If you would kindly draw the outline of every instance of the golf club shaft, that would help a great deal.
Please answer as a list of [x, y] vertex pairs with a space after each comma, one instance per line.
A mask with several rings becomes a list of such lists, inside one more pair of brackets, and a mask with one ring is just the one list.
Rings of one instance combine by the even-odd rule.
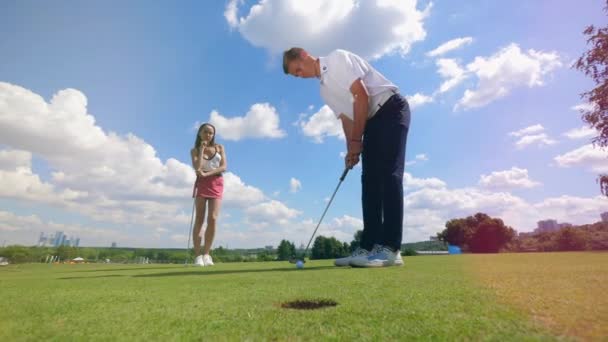
[[311, 243], [324, 217], [336, 194], [341, 184], [345, 178], [348, 172], [349, 168], [345, 168], [345, 169], [340, 178], [339, 182], [330, 199], [312, 235], [307, 245], [303, 255], [301, 259], [304, 259]]
[[190, 252], [189, 248], [192, 234], [193, 226], [193, 218], [195, 209], [196, 197], [198, 179], [198, 175], [194, 184], [192, 196], [193, 197], [193, 201], [191, 215], [191, 219], [188, 237], [187, 250], [186, 248], [187, 253], [187, 257], [185, 261], [185, 264], [189, 264], [188, 263]]

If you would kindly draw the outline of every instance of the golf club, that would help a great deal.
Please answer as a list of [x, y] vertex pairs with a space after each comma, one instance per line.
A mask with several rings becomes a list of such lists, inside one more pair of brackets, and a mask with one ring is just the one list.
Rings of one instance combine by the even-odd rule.
[[196, 197], [197, 186], [198, 180], [198, 175], [194, 184], [192, 195], [193, 201], [191, 215], [191, 219], [189, 231], [188, 236], [188, 241], [186, 250], [187, 252], [187, 256], [185, 262], [185, 266], [187, 266], [190, 259], [190, 242], [192, 234], [193, 226], [193, 218], [195, 209]]
[[306, 248], [301, 256], [301, 258], [294, 257], [289, 260], [290, 263], [295, 263], [298, 261], [302, 261], [302, 263], [305, 263], [305, 257], [311, 243], [324, 217], [336, 194], [341, 184], [345, 178], [349, 170], [349, 168], [345, 168], [340, 178], [339, 182], [330, 199], [312, 235], [306, 247]]

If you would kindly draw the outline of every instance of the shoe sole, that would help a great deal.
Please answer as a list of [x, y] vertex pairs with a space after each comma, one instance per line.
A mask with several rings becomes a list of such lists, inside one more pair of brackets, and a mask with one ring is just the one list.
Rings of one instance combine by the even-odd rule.
[[375, 263], [369, 264], [360, 265], [354, 264], [350, 264], [351, 267], [362, 268], [373, 268], [384, 267], [399, 266], [403, 266], [403, 262], [399, 263], [395, 263], [383, 262], [384, 263], [379, 263], [373, 264]]

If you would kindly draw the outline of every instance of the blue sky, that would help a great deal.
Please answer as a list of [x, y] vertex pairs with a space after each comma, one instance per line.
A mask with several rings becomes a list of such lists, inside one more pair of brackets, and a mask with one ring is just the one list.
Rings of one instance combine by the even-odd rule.
[[[52, 233], [58, 230], [81, 237], [81, 245], [106, 246], [115, 241], [120, 246], [185, 247], [191, 208], [190, 190], [194, 175], [190, 167], [189, 153], [198, 123], [212, 121], [218, 128], [217, 140], [225, 145], [228, 158], [225, 197], [216, 242], [229, 248], [275, 245], [282, 239], [306, 243], [342, 173], [345, 147], [338, 123], [320, 99], [317, 81], [286, 77], [281, 68], [281, 50], [300, 45], [321, 56], [338, 47], [360, 54], [396, 84], [414, 107], [407, 149], [404, 232], [405, 241], [421, 241], [443, 229], [446, 220], [482, 212], [499, 217], [519, 231], [532, 231], [538, 220], [550, 218], [577, 224], [597, 222], [601, 212], [608, 211], [608, 200], [600, 196], [595, 174], [608, 170], [608, 155], [588, 144], [595, 133], [584, 127], [576, 108], [584, 105], [578, 94], [593, 87], [592, 81], [569, 66], [586, 48], [582, 32], [588, 24], [605, 24], [604, 1], [511, 1], [468, 1], [464, 3], [418, 1], [185, 1], [178, 4], [158, 1], [53, 2], [5, 1], [0, 6], [0, 243], [35, 244], [40, 232]], [[355, 231], [362, 228], [360, 208], [360, 167], [347, 176], [318, 233], [350, 242]]]

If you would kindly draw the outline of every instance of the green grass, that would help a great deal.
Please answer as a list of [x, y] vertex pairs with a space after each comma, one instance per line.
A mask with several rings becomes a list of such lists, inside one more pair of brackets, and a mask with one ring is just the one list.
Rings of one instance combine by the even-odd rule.
[[[469, 256], [419, 256], [405, 258], [406, 266], [401, 268], [371, 269], [336, 268], [328, 261], [309, 261], [302, 271], [285, 262], [217, 264], [213, 267], [201, 268], [159, 265], [13, 265], [0, 268], [0, 341], [31, 340], [250, 340], [438, 340], [493, 340], [498, 341], [555, 340], [557, 335], [533, 321], [524, 309], [506, 304], [470, 272], [474, 265]], [[339, 303], [336, 307], [305, 311], [281, 308], [280, 303], [300, 299], [330, 299]]]
[[501, 303], [520, 308], [537, 324], [545, 326], [555, 334], [561, 334], [587, 340], [608, 340], [608, 253], [595, 253], [587, 252], [565, 253], [554, 253], [507, 254], [485, 255], [467, 255], [469, 268], [485, 286], [491, 289]]

